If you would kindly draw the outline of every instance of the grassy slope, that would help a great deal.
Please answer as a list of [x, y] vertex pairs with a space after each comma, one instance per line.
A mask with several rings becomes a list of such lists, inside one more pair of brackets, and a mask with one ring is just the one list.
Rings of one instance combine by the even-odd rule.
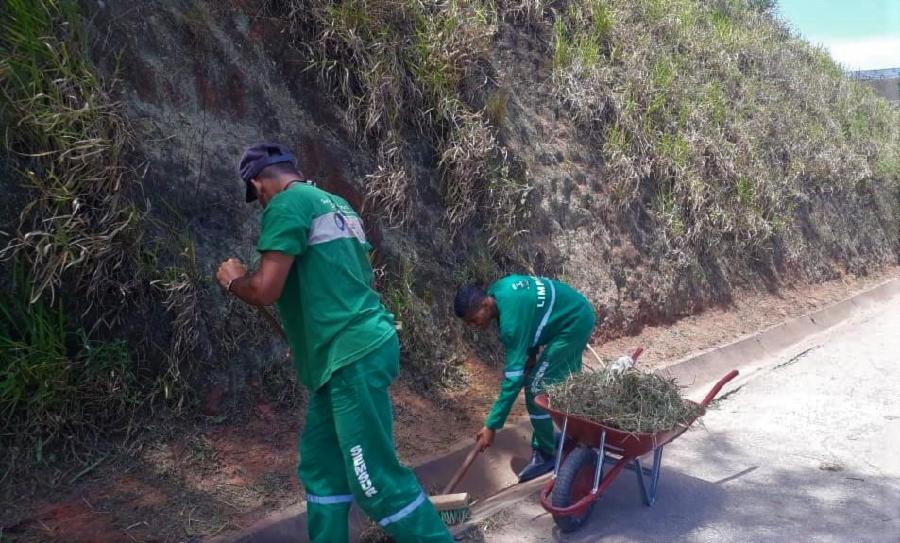
[[[57, 458], [85, 460], [101, 436], [133, 434], [152, 399], [163, 398], [179, 408], [183, 397], [194, 324], [189, 320], [197, 282], [187, 274], [184, 255], [171, 255], [180, 235], [154, 224], [140, 201], [140, 174], [133, 165], [133, 135], [118, 97], [118, 79], [102, 77], [88, 55], [90, 40], [81, 11], [73, 0], [9, 0], [0, 7], [0, 120], [6, 129], [0, 159], [9, 171], [8, 183], [17, 204], [4, 207], [0, 216], [0, 384], [0, 448], [5, 464], [23, 466]], [[161, 346], [128, 325], [139, 320], [156, 323], [170, 342]], [[170, 323], [153, 318], [166, 310], [175, 315]], [[156, 351], [167, 353], [162, 361]]]
[[[288, 2], [297, 40], [312, 48], [311, 62], [346, 101], [348, 125], [378, 148], [383, 168], [398, 167], [382, 155], [386, 142], [402, 151], [405, 136], [422, 135], [439, 153], [448, 223], [455, 225], [472, 217], [497, 179], [482, 163], [497, 162], [496, 145], [482, 124], [494, 118], [500, 96], [487, 84], [476, 86], [478, 76], [491, 75], [485, 64], [500, 22], [530, 20], [538, 26], [553, 26], [550, 36], [557, 96], [569, 106], [569, 114], [592, 135], [603, 152], [610, 184], [621, 207], [651, 192], [653, 213], [665, 224], [673, 247], [705, 240], [706, 244], [755, 245], [792, 231], [790, 215], [805, 193], [853, 190], [865, 182], [896, 183], [900, 174], [899, 113], [861, 84], [849, 80], [824, 52], [795, 37], [758, 0], [636, 0], [576, 0], [568, 2], [418, 1], [349, 0], [338, 3], [298, 0]], [[388, 188], [377, 179], [369, 187], [399, 206], [410, 205], [415, 192], [407, 183]], [[470, 149], [459, 149], [467, 139], [478, 140]]]
[[[368, 190], [399, 224], [409, 212], [423, 213], [421, 194], [437, 178], [445, 226], [464, 248], [488, 246], [488, 256], [459, 258], [453, 279], [488, 279], [505, 270], [530, 268], [549, 274], [520, 244], [542, 227], [529, 216], [543, 213], [528, 196], [545, 182], [531, 177], [523, 166], [533, 148], [517, 148], [518, 157], [499, 140], [507, 98], [546, 85], [536, 75], [518, 88], [504, 89], [496, 68], [501, 34], [510, 32], [543, 50], [542, 64], [552, 65], [551, 100], [563, 104], [563, 115], [578, 128], [574, 137], [603, 157], [595, 171], [606, 206], [604, 213], [641, 227], [645, 240], [637, 244], [640, 259], [654, 267], [649, 280], [668, 292], [682, 291], [681, 300], [654, 302], [655, 293], [643, 293], [636, 304], [654, 309], [619, 312], [612, 326], [684, 312], [722, 297], [734, 283], [784, 277], [818, 280], [846, 270], [859, 273], [897, 258], [897, 185], [900, 180], [900, 114], [865, 87], [848, 79], [826, 54], [793, 35], [772, 14], [768, 3], [755, 0], [698, 0], [446, 1], [440, 2], [353, 0], [336, 3], [313, 0], [282, 1], [272, 13], [291, 13], [295, 41], [328, 86], [344, 101], [347, 124], [376, 154], [380, 170], [368, 179]], [[402, 310], [431, 304], [407, 288], [394, 307]], [[438, 160], [423, 163], [419, 152], [424, 143]], [[727, 285], [714, 292], [708, 277], [715, 276]], [[610, 267], [629, 268], [629, 262], [612, 261]], [[699, 305], [683, 299], [700, 296]]]
[[[560, 98], [570, 106], [570, 112], [602, 147], [606, 174], [618, 205], [647, 204], [663, 227], [669, 249], [677, 256], [682, 248], [701, 246], [714, 251], [747, 251], [785, 241], [792, 257], [800, 258], [805, 248], [794, 213], [817, 196], [828, 193], [838, 199], [851, 199], [850, 194], [887, 194], [895, 192], [900, 175], [900, 113], [861, 84], [849, 80], [824, 52], [797, 38], [767, 12], [741, 0], [698, 1], [690, 0], [597, 1], [572, 2], [554, 22], [554, 74]], [[892, 208], [881, 212], [893, 218], [897, 202], [880, 202]]]

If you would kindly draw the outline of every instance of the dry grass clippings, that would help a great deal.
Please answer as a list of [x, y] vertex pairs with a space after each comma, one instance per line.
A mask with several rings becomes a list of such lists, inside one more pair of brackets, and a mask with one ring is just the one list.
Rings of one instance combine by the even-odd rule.
[[676, 382], [656, 374], [643, 372], [636, 369], [620, 371], [606, 367], [598, 371], [573, 374], [567, 380], [548, 387], [547, 391], [553, 407], [564, 412], [629, 432], [655, 432], [674, 429], [679, 426], [689, 424], [702, 413], [702, 408], [697, 404], [685, 401]]

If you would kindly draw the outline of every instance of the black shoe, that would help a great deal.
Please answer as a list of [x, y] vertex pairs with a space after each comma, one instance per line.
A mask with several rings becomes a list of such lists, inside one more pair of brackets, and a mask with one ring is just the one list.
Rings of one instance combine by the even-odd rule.
[[518, 482], [522, 483], [536, 478], [553, 470], [554, 466], [554, 460], [552, 455], [547, 455], [538, 450], [533, 450], [533, 454], [530, 462], [518, 475]]

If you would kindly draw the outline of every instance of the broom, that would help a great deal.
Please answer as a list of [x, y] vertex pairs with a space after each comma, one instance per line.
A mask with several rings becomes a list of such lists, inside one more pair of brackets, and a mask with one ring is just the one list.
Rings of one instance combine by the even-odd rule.
[[480, 452], [479, 444], [476, 443], [462, 464], [445, 487], [440, 495], [430, 497], [430, 500], [446, 525], [450, 526], [464, 522], [470, 517], [470, 497], [468, 493], [451, 493], [461, 480]]

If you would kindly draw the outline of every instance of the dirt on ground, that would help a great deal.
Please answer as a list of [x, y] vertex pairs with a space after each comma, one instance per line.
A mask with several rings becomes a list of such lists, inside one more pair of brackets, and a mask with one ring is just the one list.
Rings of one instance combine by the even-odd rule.
[[[690, 354], [732, 342], [747, 335], [831, 305], [900, 275], [900, 266], [890, 266], [878, 273], [863, 277], [847, 275], [835, 280], [813, 285], [806, 284], [786, 287], [776, 291], [758, 290], [736, 291], [731, 304], [707, 309], [702, 312], [685, 317], [671, 324], [647, 326], [636, 336], [627, 336], [596, 345], [595, 349], [604, 360], [615, 358], [637, 346], [642, 346], [645, 350], [640, 359], [641, 366], [648, 368], [656, 368], [678, 360]], [[585, 362], [594, 361], [589, 353]]]
[[[216, 416], [179, 424], [169, 438], [146, 442], [137, 452], [112, 454], [72, 485], [60, 484], [53, 488], [35, 486], [4, 490], [4, 500], [10, 498], [0, 518], [0, 541], [116, 542], [121, 541], [197, 541], [214, 535], [243, 530], [270, 513], [301, 501], [304, 494], [296, 478], [297, 441], [302, 422], [303, 404], [288, 408], [262, 395], [250, 412], [233, 418]], [[748, 291], [739, 293], [731, 306], [711, 309], [666, 326], [648, 326], [640, 334], [594, 346], [603, 359], [613, 358], [639, 344], [647, 349], [641, 364], [654, 368], [694, 352], [701, 351], [826, 306], [900, 275], [900, 266], [869, 277], [848, 277], [818, 285], [786, 288], [776, 292]], [[477, 432], [499, 386], [500, 370], [471, 356], [464, 364], [468, 385], [458, 390], [424, 397], [400, 380], [393, 388], [395, 436], [402, 460], [412, 465], [446, 451]], [[513, 416], [525, 412], [520, 404]]]

